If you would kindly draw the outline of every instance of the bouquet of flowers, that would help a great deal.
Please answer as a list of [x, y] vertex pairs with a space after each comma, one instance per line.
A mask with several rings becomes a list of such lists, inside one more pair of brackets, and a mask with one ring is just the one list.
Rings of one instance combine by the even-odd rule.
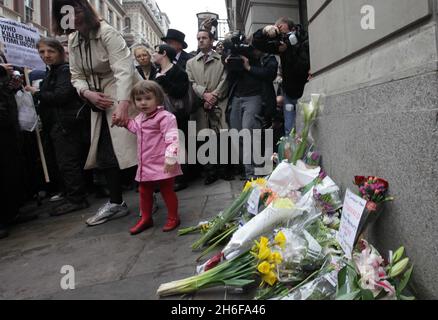
[[318, 152], [314, 150], [314, 145], [312, 145], [309, 149], [304, 160], [304, 162], [308, 165], [312, 167], [316, 167], [320, 166], [321, 158], [321, 154]]
[[306, 159], [311, 161], [313, 166], [318, 165], [320, 156], [319, 154], [313, 152], [313, 148], [311, 143], [312, 139], [309, 135], [311, 127], [315, 120], [320, 108], [320, 100], [321, 96], [314, 93], [311, 97], [311, 102], [307, 104], [305, 103], [300, 103], [303, 109], [304, 119], [304, 127], [302, 132], [299, 135], [294, 128], [289, 136], [281, 138], [278, 144], [278, 153], [277, 157], [279, 162], [286, 160], [290, 163], [296, 165], [298, 160]]
[[404, 247], [399, 248], [395, 253], [390, 252], [389, 259], [389, 263], [386, 263], [378, 251], [363, 239], [360, 244], [361, 249], [353, 254], [352, 260], [342, 269], [338, 272], [338, 277], [337, 300], [378, 300], [382, 299], [403, 300], [411, 300], [415, 298], [403, 295], [412, 273], [413, 267], [408, 268], [409, 262], [409, 258], [403, 258], [404, 254]]
[[337, 277], [340, 266], [340, 260], [338, 256], [333, 256], [328, 259], [325, 264], [314, 278], [303, 282], [292, 289], [285, 294], [277, 296], [274, 300], [334, 300], [336, 297], [337, 281]]
[[385, 180], [377, 177], [369, 176], [371, 177], [360, 176], [356, 176], [355, 179], [354, 184], [359, 187], [359, 196], [360, 196], [367, 201], [366, 207], [359, 224], [356, 242], [359, 237], [365, 230], [369, 224], [376, 221], [378, 216], [382, 209], [385, 202], [394, 200], [394, 198], [387, 195], [389, 186], [388, 182]]
[[203, 272], [197, 275], [184, 279], [163, 284], [158, 288], [157, 293], [160, 296], [165, 296], [190, 293], [207, 288], [222, 286], [243, 287], [256, 281], [258, 276], [261, 281], [260, 286], [274, 286], [278, 280], [276, 270], [277, 266], [282, 260], [282, 256], [278, 251], [284, 244], [284, 235], [280, 233], [271, 241], [268, 238], [262, 237], [256, 242], [253, 248], [230, 260], [223, 260], [223, 256], [220, 254], [212, 259], [207, 265]]
[[317, 94], [311, 94], [311, 100], [309, 104], [304, 103], [300, 103], [303, 109], [304, 117], [304, 127], [301, 133], [301, 138], [297, 148], [293, 155], [291, 163], [296, 164], [298, 160], [303, 159], [306, 151], [309, 147], [309, 135], [311, 127], [316, 119], [320, 106], [320, 100], [321, 96]]

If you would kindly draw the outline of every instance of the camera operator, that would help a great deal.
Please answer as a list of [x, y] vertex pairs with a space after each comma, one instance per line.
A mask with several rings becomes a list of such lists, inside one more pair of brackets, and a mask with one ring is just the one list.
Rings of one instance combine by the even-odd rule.
[[[273, 54], [266, 54], [250, 45], [250, 41], [246, 39], [240, 34], [234, 34], [224, 44], [225, 49], [223, 57], [228, 74], [228, 78], [230, 87], [229, 98], [229, 107], [228, 107], [230, 127], [239, 131], [243, 129], [249, 129], [253, 138], [253, 129], [262, 129], [266, 120], [270, 121], [275, 107], [275, 94], [273, 83], [277, 75], [278, 63]], [[243, 178], [247, 180], [254, 177], [254, 162], [252, 154], [243, 154], [243, 152], [250, 152], [251, 148], [243, 148], [243, 142], [239, 141], [239, 154], [241, 159], [251, 159], [251, 164], [244, 164], [245, 172]]]
[[284, 17], [275, 22], [277, 27], [281, 33], [283, 38], [278, 49], [280, 54], [282, 70], [282, 87], [284, 94], [284, 107], [285, 129], [286, 135], [289, 135], [293, 128], [295, 128], [296, 112], [296, 104], [303, 94], [304, 88], [308, 80], [310, 68], [309, 45], [307, 35], [301, 25], [295, 25], [291, 19]]

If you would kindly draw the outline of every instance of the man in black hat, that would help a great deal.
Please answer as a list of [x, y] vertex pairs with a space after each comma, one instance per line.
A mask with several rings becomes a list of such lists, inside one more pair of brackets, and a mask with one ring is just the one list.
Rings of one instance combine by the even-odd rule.
[[186, 70], [186, 65], [188, 60], [194, 57], [182, 49], [187, 49], [188, 45], [185, 41], [185, 34], [175, 29], [168, 29], [167, 33], [168, 34], [164, 37], [160, 39], [165, 42], [176, 50], [177, 54], [176, 58], [173, 62], [185, 70]]

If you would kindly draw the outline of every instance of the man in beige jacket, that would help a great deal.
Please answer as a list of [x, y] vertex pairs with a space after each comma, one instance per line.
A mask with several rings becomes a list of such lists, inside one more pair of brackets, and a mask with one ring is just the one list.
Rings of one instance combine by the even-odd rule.
[[[226, 81], [226, 74], [221, 60], [221, 56], [213, 50], [214, 36], [209, 32], [205, 30], [200, 30], [197, 36], [200, 53], [192, 59], [187, 62], [187, 72], [194, 91], [198, 98], [202, 101], [192, 118], [196, 121], [198, 132], [203, 129], [213, 129], [219, 137], [219, 130], [228, 128], [225, 119], [225, 115], [227, 104], [228, 85]], [[219, 166], [209, 162], [204, 169], [206, 174], [205, 183], [207, 185], [216, 181], [219, 177]]]

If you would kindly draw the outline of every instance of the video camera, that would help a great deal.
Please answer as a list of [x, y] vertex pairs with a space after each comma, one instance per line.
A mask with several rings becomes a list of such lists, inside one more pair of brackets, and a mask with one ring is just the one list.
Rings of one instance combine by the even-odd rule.
[[240, 31], [236, 31], [231, 34], [231, 36], [226, 38], [223, 43], [224, 49], [224, 54], [227, 59], [227, 68], [231, 71], [243, 71], [243, 61], [240, 55], [250, 58], [251, 55], [254, 49], [252, 45], [246, 43], [246, 37]]
[[263, 28], [256, 31], [253, 36], [253, 46], [261, 51], [266, 52], [264, 53], [278, 54], [280, 45], [285, 43], [293, 47], [301, 43], [305, 40], [307, 35], [303, 27], [299, 24], [295, 25], [295, 30], [287, 34], [284, 34], [279, 31], [277, 27], [273, 26], [267, 26]]

